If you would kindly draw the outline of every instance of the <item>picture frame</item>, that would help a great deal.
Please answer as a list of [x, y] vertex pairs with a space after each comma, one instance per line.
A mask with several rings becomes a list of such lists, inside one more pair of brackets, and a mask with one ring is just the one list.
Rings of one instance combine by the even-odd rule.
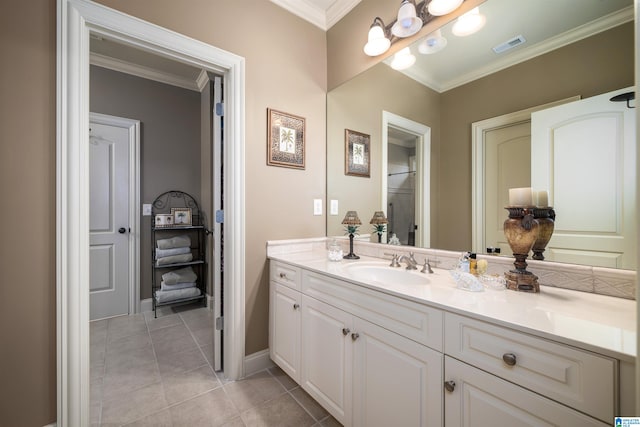
[[191, 208], [171, 208], [171, 214], [173, 217], [173, 226], [177, 227], [182, 226], [192, 226], [192, 212]]
[[172, 227], [174, 222], [173, 220], [174, 218], [172, 214], [156, 214], [155, 217], [155, 227], [157, 228]]
[[267, 165], [299, 169], [305, 169], [305, 152], [306, 122], [305, 118], [273, 109], [269, 108], [267, 110], [268, 119], [267, 132]]
[[348, 129], [345, 129], [345, 175], [347, 175], [370, 178], [370, 135]]

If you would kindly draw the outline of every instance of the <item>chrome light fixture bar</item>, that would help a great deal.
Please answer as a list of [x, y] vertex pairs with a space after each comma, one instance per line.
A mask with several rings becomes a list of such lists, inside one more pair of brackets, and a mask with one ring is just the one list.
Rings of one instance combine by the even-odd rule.
[[368, 40], [364, 48], [364, 52], [369, 56], [377, 56], [385, 53], [396, 39], [404, 38], [412, 36], [419, 32], [421, 28], [436, 17], [450, 13], [456, 9], [462, 4], [464, 0], [424, 0], [416, 5], [415, 0], [402, 0], [397, 17], [393, 22], [386, 26], [380, 17], [376, 17], [369, 29]]

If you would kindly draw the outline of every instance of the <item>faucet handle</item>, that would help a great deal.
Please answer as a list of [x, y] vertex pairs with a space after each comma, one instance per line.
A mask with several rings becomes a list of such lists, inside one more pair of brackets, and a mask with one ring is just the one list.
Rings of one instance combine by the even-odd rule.
[[432, 274], [434, 273], [432, 269], [430, 264], [430, 260], [429, 260], [425, 258], [425, 260], [423, 266], [421, 270], [422, 273], [427, 273]]
[[414, 256], [414, 253], [413, 252], [409, 252], [409, 257], [410, 261], [414, 263], [415, 264], [417, 264], [417, 262]]
[[396, 254], [392, 254], [392, 257], [391, 264], [388, 266], [393, 267], [400, 267], [400, 265], [398, 259], [398, 255]]

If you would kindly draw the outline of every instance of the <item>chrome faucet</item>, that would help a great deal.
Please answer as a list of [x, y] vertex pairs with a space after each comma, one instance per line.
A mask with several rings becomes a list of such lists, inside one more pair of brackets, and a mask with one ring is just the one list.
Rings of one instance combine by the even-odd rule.
[[406, 269], [409, 270], [417, 270], [417, 262], [414, 257], [414, 253], [410, 252], [408, 258], [406, 255], [402, 255], [398, 258], [398, 262], [406, 262]]

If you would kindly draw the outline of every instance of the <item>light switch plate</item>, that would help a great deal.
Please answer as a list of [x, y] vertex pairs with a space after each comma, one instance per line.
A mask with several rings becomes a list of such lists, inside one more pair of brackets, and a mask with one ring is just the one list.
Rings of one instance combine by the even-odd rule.
[[314, 213], [314, 215], [322, 215], [322, 199], [314, 199], [313, 209]]
[[152, 212], [152, 205], [150, 204], [143, 204], [143, 210], [142, 215], [145, 216], [151, 216]]
[[330, 214], [333, 215], [338, 215], [338, 200], [334, 200], [336, 199], [330, 201]]

